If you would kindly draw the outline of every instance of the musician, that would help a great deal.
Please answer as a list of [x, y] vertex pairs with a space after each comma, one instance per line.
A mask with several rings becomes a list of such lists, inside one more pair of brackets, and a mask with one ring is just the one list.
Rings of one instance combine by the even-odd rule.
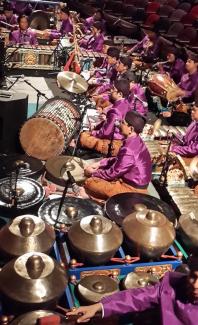
[[73, 32], [73, 25], [70, 16], [70, 12], [68, 8], [63, 6], [62, 6], [60, 10], [60, 15], [59, 15], [61, 22], [62, 20], [61, 26], [59, 31], [55, 30], [49, 31], [51, 30], [45, 30], [43, 36], [44, 37], [50, 37], [50, 39], [57, 39], [61, 37], [61, 36], [68, 35], [68, 34]]
[[[4, 3], [3, 9], [3, 13], [4, 14], [0, 15], [0, 21], [8, 24], [13, 26], [14, 28], [17, 24], [18, 25], [17, 19], [18, 19], [17, 15], [13, 13], [13, 5], [10, 3]], [[6, 25], [2, 23], [3, 24], [0, 24], [3, 27], [10, 29], [11, 27]]]
[[187, 128], [185, 136], [176, 144], [172, 144], [170, 151], [185, 157], [193, 157], [198, 155], [198, 101], [196, 105], [192, 109], [192, 111], [191, 116], [193, 121], [192, 122], [188, 128]]
[[130, 77], [129, 82], [130, 80], [130, 93], [128, 99], [131, 110], [137, 111], [139, 114], [145, 117], [147, 116], [148, 112], [148, 105], [145, 94], [145, 91], [141, 84], [137, 82], [137, 78], [135, 74], [131, 74]]
[[31, 15], [32, 11], [32, 5], [27, 1], [28, 2], [22, 1], [12, 0], [10, 1], [13, 7], [13, 8], [17, 15], [27, 15], [27, 16]]
[[198, 258], [194, 256], [189, 259], [188, 264], [189, 270], [188, 274], [176, 272], [167, 272], [161, 281], [153, 286], [148, 286], [143, 288], [139, 288], [124, 290], [102, 299], [101, 302], [90, 306], [86, 306], [78, 308], [72, 312], [68, 312], [67, 315], [75, 315], [84, 314], [79, 316], [78, 323], [86, 322], [87, 321], [94, 317], [97, 312], [100, 312], [104, 318], [114, 315], [120, 315], [137, 312], [142, 312], [148, 309], [158, 307], [160, 312], [161, 320], [160, 325], [193, 325], [198, 324]]
[[128, 80], [132, 78], [134, 74], [131, 70], [132, 60], [130, 57], [120, 57], [120, 58], [117, 63], [116, 66], [117, 75], [117, 79], [128, 79]]
[[175, 48], [173, 47], [168, 49], [167, 58], [168, 62], [167, 63], [160, 66], [162, 72], [165, 72], [169, 74], [170, 78], [174, 80], [177, 85], [180, 82], [181, 78], [185, 71], [185, 64], [183, 60], [178, 57], [178, 50]]
[[81, 133], [80, 142], [82, 147], [93, 149], [107, 155], [109, 148], [110, 140], [111, 138], [113, 143], [112, 154], [116, 155], [122, 143], [124, 136], [120, 131], [117, 125], [116, 127], [116, 122], [123, 120], [126, 114], [129, 110], [129, 104], [127, 98], [129, 94], [130, 88], [129, 81], [120, 79], [122, 80], [115, 80], [114, 85], [111, 90], [111, 101], [114, 105], [108, 110], [105, 121], [103, 121], [99, 124], [96, 127], [92, 132], [85, 132]]
[[[114, 47], [109, 47], [107, 50], [107, 57], [104, 59], [102, 64], [99, 69], [95, 69], [95, 71], [94, 76], [98, 78], [102, 78], [101, 77], [105, 78], [109, 80], [109, 83], [111, 83], [116, 79], [117, 73], [116, 65], [118, 61], [120, 55], [120, 51], [118, 48]], [[107, 88], [105, 83], [105, 88], [103, 89], [101, 89], [100, 94], [108, 89], [110, 89], [108, 86]], [[100, 80], [98, 80], [97, 84], [100, 84]]]
[[149, 32], [151, 33], [147, 35], [131, 49], [127, 52], [130, 54], [132, 54], [135, 52], [141, 55], [141, 56], [143, 60], [144, 61], [149, 63], [154, 61], [158, 56], [159, 48], [159, 41], [157, 36], [156, 33], [152, 32]]
[[92, 28], [94, 23], [94, 22], [99, 21], [100, 21], [102, 25], [103, 31], [105, 31], [105, 28], [106, 22], [104, 18], [104, 14], [102, 10], [101, 9], [97, 9], [94, 14], [93, 16], [89, 17], [86, 19], [85, 20], [84, 24], [85, 30], [86, 32]]
[[18, 17], [18, 22], [19, 28], [11, 33], [10, 36], [10, 43], [13, 44], [20, 44], [24, 45], [27, 44], [32, 45], [36, 45], [38, 44], [37, 40], [36, 35], [29, 27], [29, 21], [27, 16], [23, 15], [22, 15]]
[[87, 194], [96, 199], [106, 200], [107, 198], [120, 193], [130, 192], [139, 193], [146, 193], [148, 185], [151, 179], [152, 165], [150, 155], [146, 146], [139, 135], [143, 130], [146, 120], [141, 115], [133, 111], [127, 112], [127, 113], [120, 126], [120, 130], [125, 139], [122, 146], [119, 151], [117, 157], [104, 159], [97, 163], [91, 165], [86, 168], [85, 171], [86, 176], [92, 176], [85, 181], [85, 190]]
[[104, 39], [103, 32], [103, 27], [101, 22], [99, 21], [97, 21], [93, 23], [93, 26], [91, 30], [92, 32], [91, 36], [88, 37], [88, 39], [85, 39], [85, 38], [80, 41], [80, 46], [88, 50], [94, 51], [97, 52], [102, 52], [103, 48]]

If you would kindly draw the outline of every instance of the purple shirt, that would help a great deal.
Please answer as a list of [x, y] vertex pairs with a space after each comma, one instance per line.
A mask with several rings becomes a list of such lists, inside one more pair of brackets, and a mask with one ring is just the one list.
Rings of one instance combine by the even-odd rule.
[[[18, 25], [18, 23], [17, 19], [18, 19], [17, 15], [13, 14], [9, 19], [4, 15], [0, 15], [0, 21], [2, 21], [11, 25]], [[9, 29], [10, 27], [6, 25], [2, 24], [0, 24], [2, 26]]]
[[159, 47], [157, 39], [156, 40], [153, 45], [153, 46], [148, 47], [147, 45], [150, 40], [148, 36], [147, 35], [141, 40], [143, 41], [138, 42], [131, 50], [131, 52], [135, 52], [140, 53], [143, 57], [147, 57], [153, 59], [157, 57], [158, 53]]
[[[100, 124], [96, 126], [96, 130], [92, 131], [92, 135], [98, 138], [103, 139], [110, 139], [114, 130], [115, 120], [121, 121], [124, 119], [126, 114], [129, 110], [130, 109], [128, 101], [126, 99], [122, 99], [117, 101], [116, 102], [108, 111], [106, 116], [106, 120], [101, 122]], [[114, 135], [114, 139], [119, 140], [125, 139], [124, 138], [124, 137], [121, 133], [119, 127], [116, 127], [115, 130]]]
[[137, 187], [147, 187], [151, 179], [152, 169], [152, 165], [150, 155], [147, 148], [145, 144], [138, 134], [137, 136], [130, 137], [123, 141], [123, 145], [119, 151], [117, 157], [103, 159], [100, 163], [100, 167], [97, 171], [92, 174], [92, 176], [101, 178], [108, 181], [112, 181], [116, 179], [121, 179], [125, 182], [132, 186]]
[[68, 17], [68, 19], [62, 21], [61, 28], [60, 26], [60, 31], [54, 30], [51, 31], [50, 38], [54, 39], [61, 38], [59, 37], [69, 34], [67, 33], [72, 33], [73, 31], [73, 26], [71, 21]]
[[19, 29], [15, 31], [13, 31], [10, 35], [10, 43], [15, 44], [23, 44], [36, 45], [38, 44], [37, 40], [36, 35], [29, 27], [26, 31], [22, 31]]
[[104, 38], [103, 34], [100, 34], [96, 36], [91, 35], [88, 39], [89, 40], [83, 40], [80, 42], [80, 46], [88, 50], [91, 50], [95, 52], [102, 52], [103, 48]]
[[[115, 80], [117, 76], [116, 64], [112, 65], [107, 65], [106, 70], [106, 72], [102, 79], [100, 78], [98, 78], [97, 83], [97, 85], [101, 85], [98, 89], [97, 88], [97, 93], [99, 94], [103, 94], [105, 92], [109, 91], [111, 89], [112, 85], [112, 84]], [[106, 82], [102, 84], [101, 86], [103, 78], [109, 79], [109, 82]]]
[[14, 9], [15, 9], [16, 13], [20, 15], [25, 13], [26, 15], [30, 15], [32, 11], [32, 5], [27, 1], [28, 2], [15, 1], [11, 1], [12, 4]]
[[104, 309], [104, 317], [108, 317], [114, 314], [125, 314], [131, 312], [140, 312], [157, 306], [160, 308], [161, 318], [161, 325], [194, 325], [198, 324], [198, 302], [191, 302], [186, 299], [186, 275], [176, 272], [167, 272], [161, 282], [160, 282], [154, 286], [150, 286], [143, 288], [125, 290], [114, 294], [114, 295], [103, 298], [101, 302]]
[[185, 94], [184, 98], [188, 98], [194, 95], [194, 93], [198, 86], [198, 72], [196, 72], [192, 74], [187, 73], [183, 75], [179, 84], [178, 85], [180, 88], [186, 92], [186, 96]]
[[193, 121], [189, 126], [186, 131], [186, 133], [182, 140], [183, 140], [183, 145], [174, 145], [171, 147], [171, 151], [176, 153], [182, 156], [193, 157], [197, 155], [198, 155], [198, 121]]
[[179, 83], [183, 74], [184, 74], [185, 69], [185, 65], [184, 61], [178, 58], [178, 59], [174, 60], [176, 61], [172, 63], [167, 63], [167, 64], [163, 66], [164, 71], [169, 73], [170, 77], [176, 82], [174, 83]]
[[[141, 101], [145, 102], [146, 103], [145, 91], [144, 90], [140, 84], [135, 84], [129, 96], [129, 102], [131, 110], [135, 110], [140, 114], [144, 116], [146, 116], [148, 112], [148, 106], [144, 105]], [[135, 98], [134, 96], [135, 95], [139, 98]]]

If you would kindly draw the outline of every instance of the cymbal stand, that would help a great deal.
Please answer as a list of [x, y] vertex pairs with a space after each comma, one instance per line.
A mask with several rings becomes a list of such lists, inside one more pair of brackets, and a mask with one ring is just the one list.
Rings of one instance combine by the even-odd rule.
[[36, 107], [36, 111], [38, 111], [40, 97], [42, 96], [43, 97], [47, 100], [48, 100], [47, 96], [43, 93], [37, 88], [33, 86], [30, 82], [25, 79], [24, 78], [24, 82], [27, 84], [37, 92], [37, 98]]

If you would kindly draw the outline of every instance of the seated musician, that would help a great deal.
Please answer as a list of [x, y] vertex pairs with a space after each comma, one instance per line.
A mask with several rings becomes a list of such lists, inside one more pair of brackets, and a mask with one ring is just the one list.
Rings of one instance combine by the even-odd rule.
[[[143, 130], [146, 120], [136, 112], [130, 110], [121, 123], [120, 128], [121, 132], [125, 139], [122, 146], [119, 151], [117, 157], [103, 159], [99, 162], [88, 166], [85, 170], [85, 175], [92, 176], [85, 181], [85, 190], [87, 194], [96, 199], [106, 200], [107, 198], [120, 193], [129, 192], [135, 192], [146, 193], [148, 185], [151, 179], [152, 165], [150, 155], [146, 146], [139, 135]], [[83, 196], [83, 189], [80, 194]]]
[[24, 44], [32, 45], [36, 45], [38, 44], [36, 36], [34, 32], [29, 27], [29, 21], [27, 16], [23, 15], [22, 15], [18, 17], [18, 22], [19, 28], [11, 33], [10, 36], [10, 43], [13, 44], [19, 44], [26, 45]]
[[116, 65], [117, 75], [117, 79], [127, 79], [129, 80], [135, 74], [131, 71], [132, 59], [129, 57], [120, 57], [120, 58]]
[[0, 15], [0, 26], [4, 27], [8, 29], [12, 29], [10, 28], [12, 27], [2, 23], [6, 23], [13, 26], [13, 28], [17, 26], [15, 25], [19, 25], [18, 24], [17, 18], [18, 19], [17, 15], [13, 13], [13, 7], [11, 3], [5, 3], [3, 7], [3, 13], [4, 14]]
[[94, 23], [94, 22], [99, 21], [100, 21], [102, 25], [103, 31], [105, 31], [105, 26], [106, 22], [104, 18], [104, 14], [102, 10], [101, 9], [97, 9], [93, 15], [94, 16], [89, 17], [86, 19], [85, 20], [84, 24], [85, 30], [86, 32], [92, 28]]
[[167, 58], [168, 62], [160, 67], [162, 69], [160, 69], [162, 73], [164, 72], [168, 73], [171, 79], [173, 79], [176, 84], [177, 84], [180, 82], [181, 78], [184, 73], [185, 69], [185, 64], [183, 60], [178, 57], [178, 51], [176, 48], [172, 47], [173, 48], [169, 48], [167, 54]]
[[145, 117], [147, 116], [148, 110], [148, 105], [145, 94], [145, 91], [141, 84], [137, 82], [137, 78], [135, 74], [131, 74], [129, 79], [130, 83], [130, 94], [128, 98], [129, 103], [131, 110], [137, 111], [139, 114]]
[[44, 37], [50, 37], [50, 39], [57, 39], [63, 36], [68, 35], [68, 34], [73, 32], [73, 27], [72, 22], [70, 18], [70, 12], [68, 8], [63, 6], [62, 6], [60, 10], [60, 11], [59, 17], [61, 21], [62, 21], [59, 32], [58, 30], [45, 30], [43, 34]]
[[193, 121], [192, 122], [187, 129], [186, 132], [185, 136], [180, 140], [182, 141], [177, 141], [178, 143], [172, 145], [170, 151], [185, 157], [193, 157], [198, 155], [198, 101], [192, 109], [192, 111], [191, 116]]
[[23, 14], [28, 16], [31, 15], [32, 11], [32, 6], [30, 2], [29, 1], [25, 2], [26, 1], [22, 2], [24, 1], [11, 0], [10, 2], [12, 5], [17, 15], [23, 15]]
[[103, 48], [104, 39], [103, 32], [103, 27], [101, 22], [99, 21], [95, 21], [97, 22], [94, 22], [91, 30], [92, 32], [90, 36], [86, 40], [85, 38], [81, 40], [79, 45], [83, 48], [96, 52], [102, 52]]
[[81, 132], [80, 142], [81, 146], [86, 148], [93, 149], [107, 155], [109, 149], [110, 139], [114, 140], [113, 141], [112, 155], [116, 155], [122, 143], [124, 137], [120, 130], [115, 123], [119, 121], [123, 120], [126, 114], [129, 110], [129, 104], [127, 98], [129, 94], [130, 88], [129, 81], [120, 79], [122, 80], [115, 80], [114, 85], [111, 90], [111, 101], [113, 104], [111, 108], [108, 111], [106, 115], [106, 119], [96, 126], [96, 128], [91, 132]]
[[[157, 323], [152, 322], [153, 325], [168, 325], [194, 325], [198, 324], [198, 259], [195, 255], [189, 258], [188, 265], [188, 272], [187, 274], [176, 272], [166, 272], [162, 280], [153, 286], [147, 286], [143, 288], [134, 288], [118, 292], [110, 296], [103, 298], [100, 302], [90, 306], [83, 306], [67, 313], [67, 315], [79, 315], [77, 323], [84, 323], [91, 319], [98, 312], [100, 312], [102, 317], [106, 318], [115, 315], [123, 315], [129, 313], [143, 312], [148, 309], [159, 308], [161, 321]], [[106, 323], [104, 318], [103, 323]]]
[[131, 49], [127, 52], [133, 54], [133, 53], [137, 53], [141, 56], [143, 61], [150, 63], [154, 61], [158, 56], [159, 47], [159, 43], [157, 35], [153, 32], [151, 32], [147, 35]]

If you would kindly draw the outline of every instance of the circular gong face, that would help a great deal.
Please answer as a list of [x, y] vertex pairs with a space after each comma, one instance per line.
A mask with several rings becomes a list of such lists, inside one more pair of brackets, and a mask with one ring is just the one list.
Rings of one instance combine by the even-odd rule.
[[[18, 178], [16, 192], [17, 190], [17, 209], [26, 209], [36, 205], [40, 203], [44, 198], [45, 193], [43, 187], [36, 181], [32, 179], [23, 177], [25, 178]], [[5, 178], [0, 180], [0, 207], [6, 208], [10, 208], [10, 178]]]
[[[56, 227], [59, 228], [63, 225], [70, 226], [76, 221], [81, 219], [84, 217], [91, 215], [103, 215], [103, 209], [97, 204], [91, 200], [87, 199], [82, 199], [74, 197], [66, 197], [64, 201]], [[51, 225], [55, 224], [58, 209], [60, 202], [60, 198], [49, 200], [43, 203], [39, 209], [38, 214], [44, 221]]]
[[70, 322], [69, 317], [68, 318], [60, 314], [53, 312], [45, 310], [36, 310], [38, 311], [33, 311], [22, 315], [13, 320], [10, 324], [11, 325], [37, 325], [38, 323], [38, 319], [49, 316], [55, 316], [57, 317], [52, 319], [57, 319], [57, 323], [59, 319], [60, 321], [59, 325], [69, 325], [69, 324], [73, 325], [74, 323], [75, 322]]
[[116, 222], [117, 224], [121, 226], [124, 218], [135, 211], [134, 205], [138, 204], [143, 204], [149, 209], [161, 212], [163, 214], [174, 224], [175, 224], [176, 217], [174, 212], [172, 208], [166, 203], [159, 199], [149, 195], [137, 193], [121, 193], [123, 194], [118, 194], [108, 199], [105, 205], [105, 211], [107, 215], [111, 220]]

